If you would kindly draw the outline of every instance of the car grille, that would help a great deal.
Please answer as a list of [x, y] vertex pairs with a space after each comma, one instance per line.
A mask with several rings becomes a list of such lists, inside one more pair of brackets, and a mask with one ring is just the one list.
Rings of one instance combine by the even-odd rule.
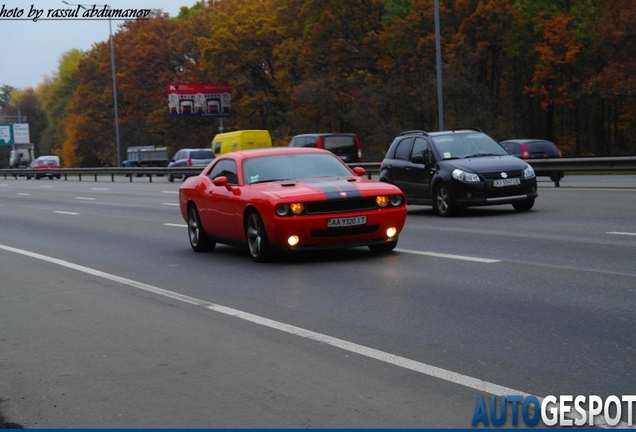
[[521, 177], [522, 175], [522, 171], [520, 170], [516, 170], [512, 171], [499, 171], [490, 173], [486, 173], [482, 174], [484, 178], [491, 180], [498, 179], [502, 179], [501, 173], [504, 172], [507, 174], [507, 178], [517, 177]]
[[375, 197], [370, 198], [346, 199], [307, 203], [305, 207], [307, 214], [312, 214], [333, 213], [353, 211], [360, 211], [374, 209], [376, 208]]
[[379, 225], [367, 225], [363, 226], [357, 226], [351, 227], [335, 228], [320, 230], [313, 230], [311, 233], [312, 237], [338, 237], [355, 235], [366, 234], [374, 232], [379, 229]]

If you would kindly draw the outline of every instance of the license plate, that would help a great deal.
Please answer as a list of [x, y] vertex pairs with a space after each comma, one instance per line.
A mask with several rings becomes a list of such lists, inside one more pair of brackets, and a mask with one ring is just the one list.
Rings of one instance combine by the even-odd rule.
[[503, 179], [495, 180], [493, 182], [493, 187], [499, 187], [512, 186], [519, 185], [520, 183], [520, 178], [511, 178], [507, 179]]
[[349, 226], [362, 225], [366, 224], [367, 216], [357, 216], [359, 217], [337, 218], [327, 218], [327, 228], [344, 227]]

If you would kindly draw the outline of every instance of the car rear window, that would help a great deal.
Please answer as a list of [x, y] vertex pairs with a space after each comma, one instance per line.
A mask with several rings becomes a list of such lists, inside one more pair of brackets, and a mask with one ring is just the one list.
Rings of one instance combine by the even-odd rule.
[[214, 156], [212, 150], [202, 150], [198, 151], [194, 151], [190, 154], [190, 158], [193, 159], [212, 159]]
[[526, 144], [530, 153], [538, 153], [550, 155], [557, 155], [558, 151], [552, 143], [547, 141], [533, 141]]
[[357, 152], [357, 148], [354, 136], [325, 136], [323, 139], [324, 144], [324, 148], [331, 151], [336, 150], [352, 150], [353, 152]]

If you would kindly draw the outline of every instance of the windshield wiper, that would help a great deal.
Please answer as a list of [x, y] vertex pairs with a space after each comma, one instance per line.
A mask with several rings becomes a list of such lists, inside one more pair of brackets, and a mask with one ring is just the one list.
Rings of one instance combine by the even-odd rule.
[[290, 180], [286, 178], [282, 178], [280, 179], [269, 179], [261, 180], [249, 183], [250, 185], [254, 184], [270, 182], [281, 181]]
[[466, 158], [480, 157], [491, 156], [502, 156], [498, 154], [488, 153], [477, 153], [463, 157]]

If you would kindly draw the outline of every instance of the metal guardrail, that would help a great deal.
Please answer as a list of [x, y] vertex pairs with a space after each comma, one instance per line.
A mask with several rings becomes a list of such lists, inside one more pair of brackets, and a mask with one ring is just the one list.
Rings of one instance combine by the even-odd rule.
[[[116, 176], [128, 176], [130, 183], [135, 178], [148, 178], [149, 183], [153, 181], [153, 177], [161, 177], [169, 175], [187, 175], [191, 176], [200, 174], [202, 167], [182, 167], [178, 168], [158, 167], [105, 167], [103, 168], [65, 168], [54, 170], [40, 169], [36, 170], [20, 169], [0, 169], [0, 175], [5, 178], [23, 176], [28, 172], [32, 175], [36, 173], [40, 176], [59, 175], [67, 180], [69, 176], [78, 177], [81, 182], [84, 177], [93, 177], [96, 182], [99, 176], [110, 176], [113, 183]], [[547, 171], [553, 170], [560, 171], [636, 171], [636, 156], [627, 156], [625, 157], [592, 157], [525, 160], [536, 170]], [[347, 164], [351, 167], [359, 166], [365, 168], [368, 179], [380, 173], [380, 162], [367, 162], [365, 163], [355, 163]]]

